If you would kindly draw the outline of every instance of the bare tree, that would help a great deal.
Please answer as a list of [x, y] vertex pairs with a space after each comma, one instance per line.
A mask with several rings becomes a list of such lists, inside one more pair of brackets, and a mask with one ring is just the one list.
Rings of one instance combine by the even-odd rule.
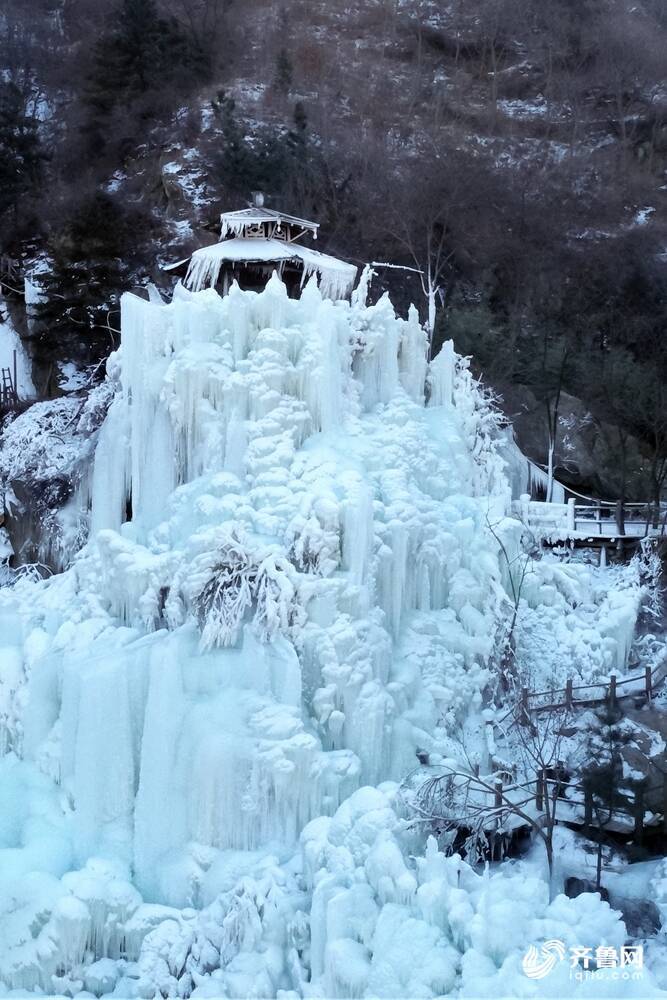
[[418, 276], [421, 288], [427, 304], [427, 316], [426, 327], [430, 352], [435, 328], [437, 301], [444, 302], [444, 279], [447, 266], [453, 255], [452, 249], [448, 246], [446, 220], [448, 205], [435, 197], [425, 201], [419, 225], [414, 229], [411, 225], [411, 220], [405, 216], [399, 216], [396, 220], [396, 227], [394, 235], [415, 265], [414, 271]]
[[501, 687], [506, 691], [515, 689], [517, 680], [516, 649], [516, 637], [522, 593], [526, 578], [532, 563], [539, 553], [539, 548], [533, 535], [526, 525], [522, 534], [520, 547], [516, 554], [511, 556], [505, 543], [487, 516], [487, 527], [499, 546], [506, 584], [507, 601], [501, 610], [496, 632], [495, 650], [496, 666], [494, 673], [499, 679]]
[[464, 854], [474, 862], [493, 854], [494, 846], [518, 827], [524, 826], [544, 844], [551, 892], [553, 892], [554, 860], [554, 833], [566, 783], [561, 757], [563, 740], [567, 734], [570, 710], [564, 706], [543, 711], [534, 719], [527, 716], [524, 704], [517, 697], [506, 720], [508, 743], [514, 759], [512, 764], [496, 761], [494, 770], [484, 775], [469, 761], [448, 761], [412, 772], [401, 786], [401, 795], [408, 815], [413, 823], [426, 828], [452, 845], [455, 837], [462, 843]]

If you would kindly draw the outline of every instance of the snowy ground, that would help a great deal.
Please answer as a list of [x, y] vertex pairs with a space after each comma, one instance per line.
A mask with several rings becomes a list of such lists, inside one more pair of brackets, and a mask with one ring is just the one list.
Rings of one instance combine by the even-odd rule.
[[[91, 481], [92, 537], [68, 571], [41, 583], [20, 582], [0, 593], [0, 979], [0, 995], [17, 990], [74, 996], [314, 997], [659, 996], [650, 972], [639, 982], [577, 982], [564, 962], [539, 983], [525, 976], [521, 960], [529, 947], [557, 937], [567, 945], [622, 947], [626, 934], [619, 914], [593, 895], [551, 900], [540, 864], [503, 865], [486, 874], [443, 854], [404, 823], [396, 797], [397, 784], [415, 765], [416, 748], [450, 754], [461, 729], [479, 732], [497, 625], [509, 612], [508, 577], [521, 553], [521, 526], [504, 518], [509, 492], [494, 441], [494, 417], [464, 363], [447, 346], [429, 369], [418, 319], [398, 320], [386, 298], [374, 306], [323, 301], [313, 281], [294, 302], [275, 277], [263, 294], [178, 291], [168, 307], [125, 296], [121, 352], [109, 359], [110, 384], [120, 386], [99, 436]], [[526, 615], [563, 620], [590, 653], [588, 669], [602, 672], [626, 660], [636, 591], [619, 599], [585, 565], [564, 570], [538, 563], [526, 592]]]

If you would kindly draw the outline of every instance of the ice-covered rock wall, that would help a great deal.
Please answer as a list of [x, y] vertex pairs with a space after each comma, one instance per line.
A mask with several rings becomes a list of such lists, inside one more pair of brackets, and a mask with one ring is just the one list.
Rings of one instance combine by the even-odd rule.
[[[415, 748], [444, 751], [456, 726], [476, 715], [486, 683], [503, 572], [491, 526], [502, 520], [509, 496], [482, 393], [449, 346], [428, 369], [425, 338], [416, 316], [398, 320], [387, 298], [372, 306], [323, 300], [314, 281], [293, 301], [275, 277], [262, 294], [178, 291], [169, 306], [124, 297], [121, 350], [109, 363], [121, 386], [99, 435], [92, 480], [92, 537], [69, 571], [47, 581], [0, 592], [0, 982], [11, 988], [138, 995], [245, 995], [253, 982], [262, 997], [285, 989], [302, 996], [310, 977], [326, 995], [360, 995], [390, 973], [370, 970], [369, 939], [377, 934], [393, 949], [403, 911], [419, 896], [423, 943], [412, 957], [429, 962], [420, 979], [396, 973], [385, 995], [441, 993], [459, 973], [455, 953], [437, 954], [448, 927], [436, 913], [435, 889], [420, 889], [381, 822], [345, 819], [361, 786], [385, 784], [377, 805], [392, 831], [391, 789], [415, 764]], [[370, 885], [354, 889], [356, 864], [366, 864]]]

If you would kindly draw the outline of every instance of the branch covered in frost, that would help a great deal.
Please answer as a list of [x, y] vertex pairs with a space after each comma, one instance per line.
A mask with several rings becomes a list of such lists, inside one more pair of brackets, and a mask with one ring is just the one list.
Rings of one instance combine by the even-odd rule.
[[240, 629], [250, 610], [254, 608], [253, 623], [261, 639], [266, 642], [279, 632], [285, 634], [302, 619], [303, 612], [298, 603], [294, 569], [285, 557], [271, 550], [259, 556], [250, 552], [245, 542], [231, 534], [221, 545], [208, 569], [205, 581], [194, 598], [193, 606], [201, 633], [201, 646], [203, 650], [235, 644]]
[[327, 576], [338, 568], [340, 560], [339, 532], [332, 527], [323, 526], [314, 514], [307, 518], [300, 517], [295, 518], [288, 531], [288, 537], [291, 543], [289, 553], [290, 560], [301, 572], [323, 576]]
[[658, 548], [652, 539], [648, 537], [642, 540], [639, 549], [633, 557], [631, 565], [639, 584], [643, 589], [645, 597], [644, 602], [644, 609], [649, 616], [657, 621], [661, 619], [664, 609], [664, 589], [662, 585], [662, 562]]

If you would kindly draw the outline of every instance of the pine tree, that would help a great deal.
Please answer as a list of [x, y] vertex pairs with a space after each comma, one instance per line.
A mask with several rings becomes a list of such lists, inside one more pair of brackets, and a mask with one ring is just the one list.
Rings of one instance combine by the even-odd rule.
[[155, 0], [121, 0], [109, 27], [101, 36], [94, 49], [91, 69], [83, 99], [89, 110], [89, 119], [84, 130], [90, 137], [92, 147], [100, 151], [106, 144], [106, 125], [109, 115], [117, 108], [129, 108], [141, 104], [139, 112], [150, 118], [153, 102], [163, 102], [165, 89], [171, 86], [180, 91], [186, 91], [204, 76], [208, 65], [204, 54], [197, 50], [174, 19], [160, 16]]
[[41, 151], [36, 121], [25, 114], [24, 100], [18, 88], [10, 82], [0, 83], [0, 217], [11, 211], [15, 216], [18, 211], [20, 199], [38, 186], [44, 157]]
[[260, 129], [252, 135], [252, 142], [248, 142], [243, 128], [236, 115], [236, 105], [232, 98], [221, 92], [213, 106], [221, 122], [223, 138], [222, 150], [214, 164], [214, 170], [218, 174], [226, 196], [247, 197], [252, 190], [260, 190], [270, 194], [278, 194], [282, 189], [287, 168], [287, 148], [283, 137], [271, 128]]
[[274, 88], [281, 93], [288, 94], [291, 88], [293, 80], [293, 66], [290, 58], [285, 48], [281, 48], [277, 54], [276, 63], [276, 68], [274, 82]]
[[138, 263], [137, 232], [145, 228], [144, 220], [135, 219], [122, 205], [105, 193], [95, 192], [84, 199], [70, 220], [50, 242], [48, 248], [52, 263], [48, 274], [39, 279], [46, 299], [37, 308], [40, 353], [43, 358], [72, 358], [80, 362], [90, 363], [100, 359], [117, 345], [115, 330], [119, 325], [119, 300], [121, 293], [131, 286], [134, 266]]
[[308, 116], [303, 102], [299, 101], [295, 103], [294, 112], [294, 128], [290, 133], [293, 143], [298, 146], [305, 147], [308, 129]]
[[632, 735], [624, 724], [624, 716], [618, 704], [607, 704], [594, 713], [596, 719], [589, 734], [587, 748], [588, 759], [583, 777], [583, 786], [592, 797], [602, 818], [600, 825], [611, 820], [615, 809], [623, 804], [623, 797], [619, 790], [623, 774], [623, 751], [632, 741]]

